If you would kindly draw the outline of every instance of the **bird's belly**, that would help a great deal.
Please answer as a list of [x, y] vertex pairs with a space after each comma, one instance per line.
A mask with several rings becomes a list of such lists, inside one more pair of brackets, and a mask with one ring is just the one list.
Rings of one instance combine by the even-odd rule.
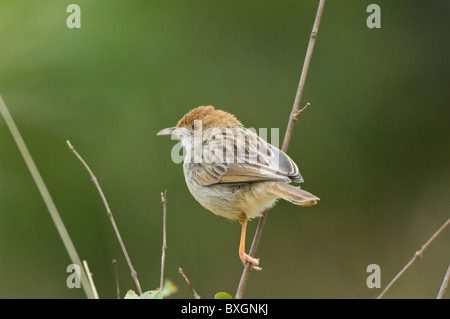
[[191, 193], [194, 197], [202, 206], [216, 214], [231, 219], [242, 219], [245, 215], [249, 219], [261, 216], [264, 210], [273, 206], [277, 199], [275, 195], [265, 192], [263, 182], [233, 186], [221, 184], [206, 185], [201, 185], [192, 179], [186, 178], [187, 185]]

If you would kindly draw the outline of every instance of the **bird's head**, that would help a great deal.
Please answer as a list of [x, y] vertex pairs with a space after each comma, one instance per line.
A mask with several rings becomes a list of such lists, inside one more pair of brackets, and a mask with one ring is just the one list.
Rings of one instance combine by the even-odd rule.
[[210, 106], [200, 106], [190, 111], [180, 119], [175, 127], [169, 127], [158, 132], [157, 135], [173, 135], [181, 139], [193, 136], [195, 131], [199, 130], [218, 129], [222, 131], [226, 130], [228, 128], [233, 128], [242, 126], [242, 124], [238, 121], [234, 115], [224, 111], [214, 109], [214, 107], [209, 105]]

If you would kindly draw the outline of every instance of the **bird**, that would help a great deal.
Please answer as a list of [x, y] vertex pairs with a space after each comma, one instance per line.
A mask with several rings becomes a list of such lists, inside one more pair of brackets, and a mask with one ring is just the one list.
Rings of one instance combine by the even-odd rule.
[[257, 270], [263, 269], [259, 265], [260, 260], [249, 255], [245, 251], [245, 243], [247, 222], [254, 218], [261, 217], [264, 211], [271, 208], [280, 198], [299, 206], [310, 206], [317, 203], [318, 197], [290, 183], [302, 183], [303, 179], [295, 162], [286, 154], [278, 148], [270, 144], [252, 130], [245, 128], [241, 122], [232, 114], [209, 105], [194, 108], [184, 115], [178, 122], [176, 126], [163, 129], [158, 132], [158, 136], [169, 135], [180, 140], [184, 151], [183, 170], [186, 184], [193, 197], [205, 208], [217, 215], [233, 220], [238, 220], [241, 225], [241, 233], [238, 253], [243, 265], [251, 262], [251, 268]]

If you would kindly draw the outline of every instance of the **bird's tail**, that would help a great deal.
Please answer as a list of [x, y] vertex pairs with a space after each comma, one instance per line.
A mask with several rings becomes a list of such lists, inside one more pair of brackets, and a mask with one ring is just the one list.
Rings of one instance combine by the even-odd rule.
[[319, 198], [312, 194], [298, 187], [296, 187], [286, 183], [275, 183], [277, 182], [269, 184], [268, 191], [294, 204], [302, 206], [310, 206], [316, 204]]

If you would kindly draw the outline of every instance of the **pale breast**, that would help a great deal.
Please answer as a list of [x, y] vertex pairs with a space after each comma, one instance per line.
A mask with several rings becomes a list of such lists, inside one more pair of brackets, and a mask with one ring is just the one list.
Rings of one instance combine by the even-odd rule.
[[231, 219], [238, 219], [242, 218], [244, 214], [250, 219], [261, 216], [264, 210], [273, 206], [277, 199], [277, 196], [270, 193], [265, 192], [265, 188], [264, 184], [269, 182], [258, 182], [240, 185], [212, 184], [214, 185], [201, 185], [192, 177], [193, 171], [189, 169], [189, 163], [184, 163], [184, 173], [187, 186], [193, 196], [202, 206], [216, 214]]

